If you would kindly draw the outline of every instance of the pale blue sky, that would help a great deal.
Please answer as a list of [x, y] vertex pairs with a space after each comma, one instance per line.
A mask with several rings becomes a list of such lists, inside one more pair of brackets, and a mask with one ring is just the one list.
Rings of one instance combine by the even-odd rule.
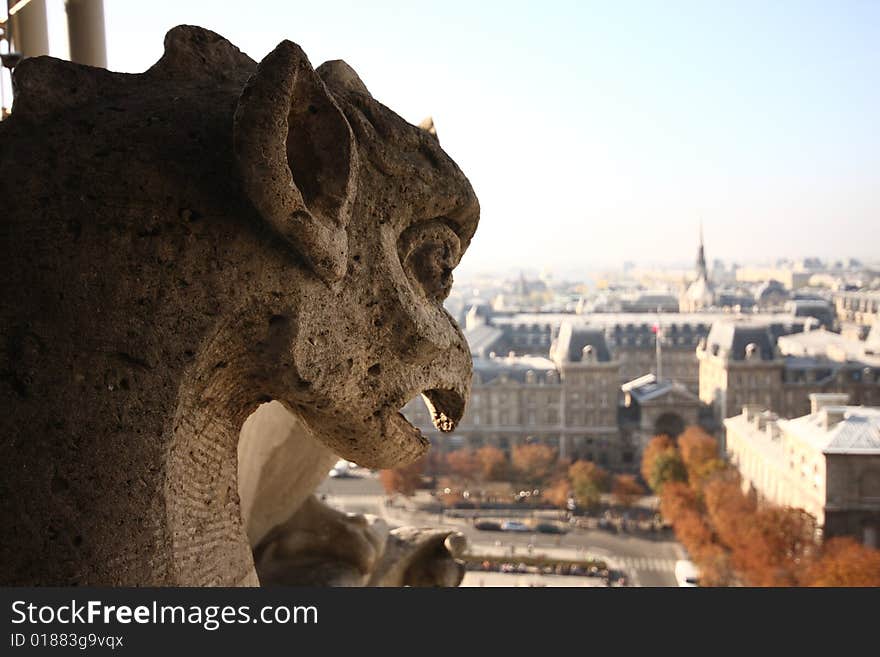
[[624, 261], [690, 262], [694, 255], [698, 221], [704, 220], [708, 256], [744, 261], [789, 256], [858, 257], [880, 261], [880, 1], [748, 1], [484, 2], [465, 1], [335, 2], [331, 0], [242, 2], [105, 0], [110, 69], [135, 72], [148, 68], [160, 55], [163, 34], [173, 25], [192, 22], [219, 32], [257, 60], [286, 37], [300, 44], [316, 66], [326, 59], [344, 58], [358, 71], [375, 97], [414, 123], [433, 114], [443, 145], [470, 178], [482, 203], [482, 224], [462, 267], [469, 270], [516, 266], [582, 268]]

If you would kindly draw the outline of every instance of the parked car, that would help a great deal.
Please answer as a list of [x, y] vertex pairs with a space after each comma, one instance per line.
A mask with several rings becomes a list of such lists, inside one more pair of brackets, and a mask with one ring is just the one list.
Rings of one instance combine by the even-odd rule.
[[566, 533], [566, 529], [556, 524], [552, 523], [538, 523], [535, 528], [539, 533], [554, 534], [562, 534]]
[[528, 526], [523, 523], [519, 521], [506, 521], [501, 524], [501, 531], [522, 532], [527, 532], [532, 531]]
[[332, 478], [343, 478], [352, 476], [352, 466], [357, 467], [356, 464], [345, 460], [339, 460], [329, 472], [328, 476]]
[[476, 529], [486, 531], [501, 531], [502, 527], [500, 523], [493, 521], [489, 521], [485, 520], [483, 521], [479, 521], [474, 525]]

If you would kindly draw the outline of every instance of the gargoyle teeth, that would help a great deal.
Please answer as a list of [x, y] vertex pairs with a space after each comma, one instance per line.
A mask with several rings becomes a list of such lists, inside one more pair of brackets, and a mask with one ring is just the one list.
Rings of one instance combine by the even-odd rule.
[[433, 425], [442, 432], [450, 432], [454, 430], [463, 416], [465, 405], [465, 401], [462, 395], [454, 390], [444, 389], [430, 389], [421, 393], [432, 418]]

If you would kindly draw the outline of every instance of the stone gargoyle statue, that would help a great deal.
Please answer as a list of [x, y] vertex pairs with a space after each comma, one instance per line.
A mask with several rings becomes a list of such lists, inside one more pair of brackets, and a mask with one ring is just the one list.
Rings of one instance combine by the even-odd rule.
[[0, 352], [0, 521], [0, 583], [16, 585], [459, 584], [461, 534], [405, 527], [389, 532], [383, 521], [334, 511], [312, 494], [340, 456], [373, 469], [411, 462], [425, 452], [429, 442], [398, 411], [421, 392], [440, 430], [452, 430], [465, 409], [472, 364], [464, 336], [443, 307], [454, 269], [476, 230], [480, 209], [472, 187], [430, 130], [409, 124], [376, 100], [348, 64], [335, 60], [313, 69], [300, 47], [286, 40], [257, 64], [225, 39], [200, 27], [180, 26], [167, 33], [163, 58], [143, 74], [121, 74], [46, 57], [23, 60], [14, 71], [15, 102], [11, 117], [0, 124], [0, 198], [2, 202], [2, 348]]

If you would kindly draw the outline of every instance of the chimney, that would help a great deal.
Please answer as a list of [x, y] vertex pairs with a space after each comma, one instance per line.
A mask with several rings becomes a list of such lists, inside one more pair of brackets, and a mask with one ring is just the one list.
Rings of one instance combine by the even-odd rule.
[[761, 412], [762, 408], [759, 404], [747, 404], [742, 407], [742, 413], [746, 422], [750, 423], [754, 421], [757, 415]]
[[846, 407], [842, 406], [825, 406], [821, 412], [821, 420], [825, 430], [831, 430], [844, 419], [846, 412]]
[[811, 414], [815, 414], [829, 406], [845, 406], [849, 401], [849, 393], [811, 393], [809, 396], [811, 407]]

